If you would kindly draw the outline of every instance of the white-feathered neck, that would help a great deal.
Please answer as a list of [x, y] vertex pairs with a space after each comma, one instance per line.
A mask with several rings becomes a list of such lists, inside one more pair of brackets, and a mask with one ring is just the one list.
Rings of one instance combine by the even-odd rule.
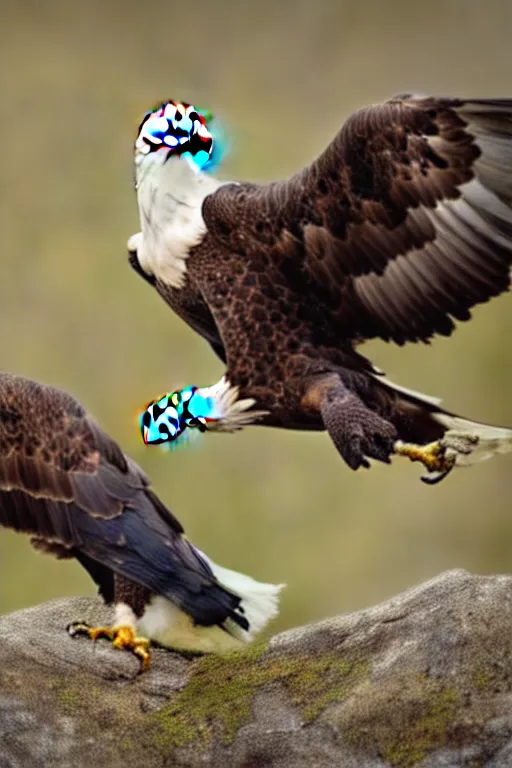
[[172, 157], [165, 161], [165, 152], [153, 152], [136, 165], [136, 182], [140, 221], [142, 231], [129, 240], [129, 250], [136, 250], [141, 267], [148, 274], [153, 275], [166, 284], [179, 289], [183, 284], [187, 268], [186, 263], [190, 250], [200, 243], [206, 231], [201, 209], [204, 198], [224, 183], [207, 173], [200, 171], [191, 160], [185, 157]]

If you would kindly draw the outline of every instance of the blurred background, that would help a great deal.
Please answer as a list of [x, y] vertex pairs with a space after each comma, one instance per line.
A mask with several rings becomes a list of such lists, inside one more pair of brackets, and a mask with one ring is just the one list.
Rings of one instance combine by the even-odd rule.
[[[485, 573], [512, 571], [512, 455], [469, 470], [456, 472], [438, 487], [428, 487], [419, 482], [420, 467], [401, 460], [354, 474], [341, 461], [326, 435], [251, 428], [237, 435], [213, 435], [172, 454], [142, 446], [136, 426], [136, 413], [152, 397], [187, 384], [207, 385], [219, 379], [223, 368], [205, 343], [183, 324], [127, 265], [126, 239], [139, 228], [132, 180], [132, 146], [140, 116], [159, 99], [180, 98], [213, 110], [230, 138], [230, 152], [220, 172], [224, 177], [266, 181], [293, 173], [323, 149], [347, 115], [358, 107], [407, 91], [452, 95], [512, 96], [512, 4], [507, 0], [432, 0], [427, 4], [402, 0], [352, 0], [177, 2], [2, 1], [0, 13], [0, 232], [0, 366], [63, 388], [76, 396], [149, 474], [156, 490], [184, 524], [189, 537], [217, 561], [263, 580], [288, 582], [275, 630], [369, 605], [454, 566]], [[434, 345], [401, 348], [373, 342], [363, 349], [395, 382], [443, 397], [446, 406], [474, 419], [512, 426], [512, 300], [508, 295], [475, 310], [473, 321]], [[92, 594], [94, 587], [77, 563], [62, 563], [32, 551], [26, 537], [0, 530], [0, 614], [61, 595]]]

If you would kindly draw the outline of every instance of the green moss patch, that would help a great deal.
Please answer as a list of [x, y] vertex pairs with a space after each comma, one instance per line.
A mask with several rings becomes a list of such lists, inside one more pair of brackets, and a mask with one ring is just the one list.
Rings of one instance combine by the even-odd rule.
[[79, 710], [87, 710], [98, 705], [98, 703], [101, 699], [101, 690], [93, 685], [85, 685], [80, 681], [73, 680], [67, 681], [62, 680], [56, 692], [57, 700], [61, 707], [65, 710], [66, 714], [72, 714]]
[[451, 688], [431, 692], [418, 713], [417, 719], [407, 723], [403, 731], [397, 730], [392, 739], [384, 745], [383, 756], [394, 766], [398, 768], [411, 768], [419, 763], [433, 750], [447, 744], [449, 727], [454, 721], [460, 698], [458, 693]]
[[342, 658], [336, 650], [318, 657], [305, 655], [290, 657], [266, 652], [266, 647], [260, 645], [243, 652], [236, 652], [221, 656], [207, 656], [196, 662], [188, 684], [174, 699], [155, 715], [150, 716], [150, 730], [146, 722], [146, 734], [150, 733], [153, 743], [164, 749], [185, 745], [194, 741], [202, 741], [205, 747], [210, 738], [214, 727], [218, 726], [220, 739], [227, 744], [233, 741], [239, 728], [250, 719], [252, 702], [256, 694], [266, 686], [279, 683], [286, 689], [290, 702], [299, 708], [305, 722], [313, 721], [330, 703], [342, 700], [366, 671], [366, 664]]
[[426, 675], [416, 675], [390, 681], [373, 682], [359, 688], [352, 700], [348, 710], [332, 714], [345, 740], [362, 753], [382, 758], [397, 768], [412, 768], [422, 762], [428, 754], [438, 748], [449, 745], [460, 708], [461, 696], [456, 689], [444, 686], [441, 680], [431, 678]]

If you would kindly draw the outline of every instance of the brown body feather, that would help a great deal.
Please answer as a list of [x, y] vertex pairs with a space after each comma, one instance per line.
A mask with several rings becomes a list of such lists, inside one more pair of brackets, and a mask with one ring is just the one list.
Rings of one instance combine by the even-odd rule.
[[395, 437], [425, 442], [445, 432], [422, 401], [381, 385], [370, 362], [354, 349], [361, 341], [377, 337], [401, 344], [453, 333], [455, 320], [468, 320], [471, 307], [509, 290], [512, 259], [512, 100], [468, 100], [403, 96], [357, 112], [344, 123], [334, 140], [317, 160], [289, 180], [265, 185], [227, 183], [205, 198], [202, 208], [206, 231], [201, 243], [189, 252], [185, 285], [174, 289], [155, 273], [153, 283], [166, 302], [213, 346], [218, 355], [227, 362], [227, 377], [244, 398], [255, 398], [255, 407], [270, 412], [261, 423], [292, 428], [322, 429], [326, 426], [320, 405], [307, 396], [308, 390], [335, 373], [343, 391], [354, 392], [364, 405], [396, 428], [385, 437], [383, 450], [369, 451], [376, 458], [388, 458]]

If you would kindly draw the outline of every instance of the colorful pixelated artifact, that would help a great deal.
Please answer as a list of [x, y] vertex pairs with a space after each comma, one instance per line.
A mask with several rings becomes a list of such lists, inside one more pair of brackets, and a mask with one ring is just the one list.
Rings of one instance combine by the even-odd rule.
[[174, 391], [150, 402], [139, 417], [139, 422], [142, 439], [146, 445], [176, 445], [189, 429], [200, 432], [213, 431], [235, 431], [265, 415], [263, 411], [250, 411], [255, 401], [251, 399], [238, 400], [238, 389], [231, 386], [224, 376], [216, 385], [204, 388], [189, 386], [181, 390]]
[[200, 110], [192, 105], [185, 103], [171, 101], [165, 103], [146, 113], [140, 125], [135, 147], [136, 162], [140, 162], [144, 156], [156, 151], [167, 150], [170, 157], [179, 155], [189, 158], [199, 170], [210, 170], [210, 167], [217, 163], [220, 149], [217, 137], [215, 142], [207, 124], [213, 120], [213, 115], [208, 110]]

